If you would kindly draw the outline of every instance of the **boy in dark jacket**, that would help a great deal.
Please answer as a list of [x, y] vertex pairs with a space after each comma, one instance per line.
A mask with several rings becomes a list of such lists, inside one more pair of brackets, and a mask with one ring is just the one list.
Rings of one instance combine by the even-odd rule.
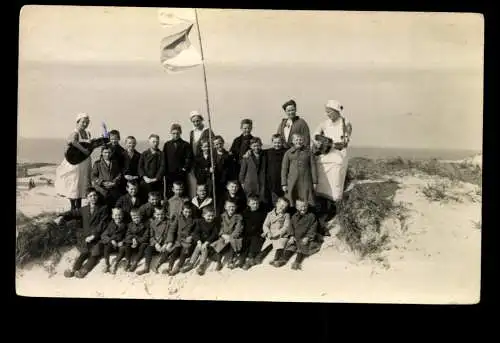
[[266, 150], [265, 155], [267, 168], [266, 173], [266, 184], [267, 188], [270, 193], [271, 199], [273, 206], [275, 205], [278, 198], [284, 196], [281, 183], [281, 170], [283, 158], [285, 153], [287, 149], [283, 147], [283, 142], [281, 136], [278, 134], [274, 134], [272, 137], [272, 148]]
[[318, 222], [316, 216], [312, 213], [308, 211], [308, 203], [302, 199], [297, 199], [296, 204], [297, 212], [292, 217], [290, 223], [290, 233], [291, 235], [281, 259], [275, 263], [276, 268], [284, 265], [295, 252], [297, 252], [296, 258], [291, 267], [293, 270], [297, 270], [301, 269], [302, 262], [306, 256], [313, 254], [319, 250], [319, 245], [314, 241], [318, 227]]
[[111, 252], [118, 250], [123, 244], [127, 230], [127, 226], [123, 219], [123, 211], [118, 208], [112, 208], [112, 220], [108, 224], [105, 229], [100, 238], [100, 242], [98, 243], [103, 252], [104, 257], [105, 261], [105, 266], [104, 273], [109, 273], [111, 267], [110, 260], [110, 256]]
[[170, 198], [172, 195], [173, 183], [178, 182], [182, 183], [184, 187], [187, 183], [187, 173], [191, 170], [193, 162], [193, 152], [190, 144], [181, 138], [182, 130], [181, 126], [178, 124], [173, 124], [170, 129], [171, 137], [172, 139], [164, 144], [163, 151], [165, 163], [166, 198]]
[[237, 179], [240, 171], [240, 166], [241, 160], [243, 156], [250, 148], [250, 141], [253, 137], [251, 133], [253, 127], [253, 123], [251, 119], [243, 119], [240, 126], [241, 130], [241, 135], [235, 138], [229, 150], [233, 158], [234, 164], [234, 173], [233, 178]]
[[259, 201], [263, 204], [267, 204], [266, 170], [267, 168], [265, 154], [262, 150], [262, 143], [260, 138], [255, 137], [250, 140], [250, 146], [251, 150], [247, 157], [241, 158], [241, 164], [239, 178], [240, 183], [247, 197], [250, 195], [255, 195], [259, 197]]
[[[146, 247], [144, 252], [145, 258], [145, 267], [137, 272], [138, 275], [142, 275], [150, 272], [153, 255], [167, 253], [171, 251], [172, 245], [167, 243], [167, 239], [169, 224], [166, 215], [166, 210], [162, 207], [154, 207], [154, 215], [149, 224], [149, 229], [150, 233], [149, 238], [149, 243]], [[157, 274], [159, 265], [153, 266], [153, 271]], [[143, 257], [139, 255], [137, 261], [138, 262]]]
[[130, 219], [130, 214], [131, 210], [135, 208], [139, 208], [144, 204], [138, 195], [138, 191], [139, 189], [137, 181], [133, 180], [129, 180], [131, 181], [127, 181], [127, 194], [121, 196], [116, 203], [115, 207], [120, 208], [123, 212], [124, 218], [123, 218], [126, 223], [130, 222], [131, 218]]
[[149, 229], [143, 221], [137, 208], [133, 208], [130, 213], [131, 219], [127, 226], [127, 231], [121, 247], [119, 247], [119, 252], [112, 269], [112, 273], [116, 274], [120, 262], [125, 256], [126, 264], [125, 271], [134, 271], [137, 265], [134, 261], [133, 265], [131, 260], [133, 252], [138, 250], [138, 256], [143, 255], [149, 241]]
[[[141, 155], [136, 149], [136, 138], [133, 136], [128, 136], [125, 141], [125, 150], [123, 153], [123, 168], [122, 173], [124, 177], [124, 181], [136, 181], [139, 185], [140, 179], [139, 172], [138, 170], [140, 157]], [[127, 183], [123, 182], [124, 189]]]
[[210, 260], [208, 259], [209, 247], [217, 238], [219, 229], [218, 223], [215, 219], [215, 212], [214, 208], [209, 206], [204, 208], [202, 214], [202, 218], [195, 220], [195, 227], [192, 236], [196, 245], [191, 257], [187, 264], [182, 268], [182, 272], [185, 273], [193, 269], [196, 264], [198, 258], [201, 254], [200, 262], [197, 271], [198, 275], [203, 275], [208, 267]]
[[153, 191], [148, 194], [148, 198], [147, 203], [143, 204], [140, 208], [139, 206], [139, 211], [141, 215], [143, 221], [147, 223], [153, 218], [154, 213], [154, 209], [161, 206], [161, 197], [159, 192]]
[[77, 232], [77, 241], [80, 248], [80, 254], [75, 261], [72, 268], [64, 272], [64, 277], [71, 277], [75, 276], [79, 278], [85, 277], [97, 264], [99, 260], [100, 252], [99, 248], [97, 244], [103, 231], [109, 220], [109, 209], [104, 205], [99, 205], [99, 194], [94, 188], [90, 188], [87, 195], [88, 205], [70, 211], [63, 214], [56, 219], [56, 223], [66, 220], [77, 218], [81, 219], [82, 229]]
[[226, 188], [227, 181], [235, 177], [234, 172], [234, 165], [233, 160], [229, 154], [224, 148], [224, 140], [222, 136], [218, 135], [214, 137], [214, 147], [215, 151], [214, 155], [215, 165], [216, 197], [217, 198], [221, 197], [224, 192]]
[[243, 219], [241, 215], [236, 213], [236, 204], [228, 199], [225, 204], [225, 211], [220, 218], [220, 227], [219, 238], [211, 244], [212, 248], [215, 250], [216, 256], [216, 270], [218, 271], [222, 269], [222, 256], [228, 251], [228, 267], [231, 269], [235, 268], [236, 263], [238, 259], [242, 246]]
[[247, 203], [246, 196], [244, 192], [239, 185], [238, 181], [234, 180], [229, 180], [226, 187], [226, 192], [223, 193], [221, 197], [216, 199], [218, 203], [217, 214], [219, 216], [224, 212], [224, 208], [226, 201], [233, 201], [236, 205], [236, 213], [241, 214], [246, 207]]
[[213, 191], [212, 172], [213, 172], [211, 164], [210, 146], [208, 140], [203, 140], [205, 141], [200, 142], [201, 153], [199, 156], [195, 157], [193, 170], [197, 185], [203, 184], [207, 185], [208, 196], [211, 197]]
[[267, 214], [260, 206], [259, 198], [256, 196], [250, 196], [248, 199], [248, 208], [243, 211], [243, 247], [238, 266], [242, 266], [244, 270], [247, 270], [256, 264], [255, 260], [261, 250], [264, 240], [262, 237], [263, 231], [263, 225], [266, 218]]
[[120, 162], [115, 159], [111, 159], [111, 151], [108, 146], [104, 146], [101, 151], [101, 158], [95, 162], [92, 169], [92, 184], [103, 198], [106, 204], [111, 208], [115, 207], [116, 202], [121, 195], [121, 188], [120, 190], [122, 179], [121, 168], [119, 164]]
[[141, 177], [142, 185], [142, 189], [141, 193], [146, 197], [149, 192], [154, 191], [159, 192], [160, 196], [163, 196], [163, 181], [165, 170], [165, 161], [164, 154], [159, 149], [159, 136], [155, 134], [151, 134], [149, 137], [149, 142], [150, 148], [141, 154], [138, 167], [139, 176]]
[[125, 165], [124, 156], [125, 149], [120, 145], [120, 132], [117, 130], [111, 130], [109, 133], [109, 142], [108, 146], [110, 150], [110, 158], [111, 160], [116, 162], [119, 167], [120, 170], [122, 171]]
[[[168, 258], [169, 264], [165, 273], [173, 276], [179, 273], [186, 260], [190, 255], [193, 249], [193, 236], [195, 225], [195, 221], [192, 215], [192, 205], [188, 202], [183, 205], [181, 215], [177, 216], [170, 226], [167, 239], [167, 242], [173, 244], [173, 250]], [[175, 262], [178, 260], [177, 265]]]

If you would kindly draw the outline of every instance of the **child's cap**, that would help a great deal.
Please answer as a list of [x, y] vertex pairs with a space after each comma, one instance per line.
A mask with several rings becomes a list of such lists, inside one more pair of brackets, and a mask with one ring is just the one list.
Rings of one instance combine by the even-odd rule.
[[170, 130], [171, 132], [175, 130], [180, 131], [178, 132], [182, 133], [182, 129], [180, 124], [178, 124], [174, 123], [173, 125], [172, 123]]

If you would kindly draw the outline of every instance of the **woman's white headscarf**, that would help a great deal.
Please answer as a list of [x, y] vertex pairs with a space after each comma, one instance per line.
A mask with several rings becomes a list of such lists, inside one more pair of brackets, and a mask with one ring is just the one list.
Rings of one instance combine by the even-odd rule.
[[343, 111], [343, 106], [341, 105], [339, 101], [335, 100], [328, 100], [326, 104], [326, 107], [332, 109], [338, 111], [341, 115]]
[[82, 113], [84, 112], [77, 114], [76, 119], [77, 124], [80, 120], [81, 120], [85, 118], [89, 119], [89, 115], [86, 113]]
[[191, 111], [189, 116], [191, 121], [193, 118], [194, 117], [198, 116], [199, 117], [203, 120], [204, 120], [203, 116], [201, 115], [199, 111], [194, 110], [192, 111]]

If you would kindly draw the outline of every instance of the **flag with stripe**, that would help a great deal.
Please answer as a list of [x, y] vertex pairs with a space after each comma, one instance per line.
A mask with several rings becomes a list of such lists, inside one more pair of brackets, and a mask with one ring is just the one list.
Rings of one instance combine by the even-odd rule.
[[165, 31], [165, 35], [161, 42], [161, 54], [160, 58], [162, 66], [169, 72], [177, 72], [195, 67], [203, 63], [200, 55], [189, 39], [189, 36], [193, 27], [194, 23], [188, 15], [176, 14], [172, 11], [160, 11], [160, 23]]

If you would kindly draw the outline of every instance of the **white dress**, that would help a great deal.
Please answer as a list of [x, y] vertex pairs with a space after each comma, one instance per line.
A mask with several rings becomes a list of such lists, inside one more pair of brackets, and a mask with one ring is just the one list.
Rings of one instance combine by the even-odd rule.
[[[65, 158], [56, 170], [55, 187], [58, 195], [71, 199], [76, 199], [85, 198], [87, 190], [91, 185], [91, 158], [90, 156], [82, 162], [76, 165], [70, 164]], [[91, 136], [89, 131], [86, 131], [87, 139], [84, 139], [76, 129], [75, 131], [78, 135], [78, 142], [90, 142]]]
[[[327, 154], [317, 156], [316, 163], [317, 163], [318, 183], [316, 190], [317, 194], [331, 200], [336, 201], [341, 200], [343, 195], [344, 187], [348, 164], [348, 157], [347, 148], [341, 150], [333, 149]], [[321, 134], [333, 140], [334, 144], [343, 142], [343, 136], [348, 135], [348, 132], [344, 132], [343, 118], [339, 118], [335, 123], [328, 119], [321, 123], [313, 135]], [[345, 126], [348, 127], [350, 126], [349, 122], [345, 118]]]

